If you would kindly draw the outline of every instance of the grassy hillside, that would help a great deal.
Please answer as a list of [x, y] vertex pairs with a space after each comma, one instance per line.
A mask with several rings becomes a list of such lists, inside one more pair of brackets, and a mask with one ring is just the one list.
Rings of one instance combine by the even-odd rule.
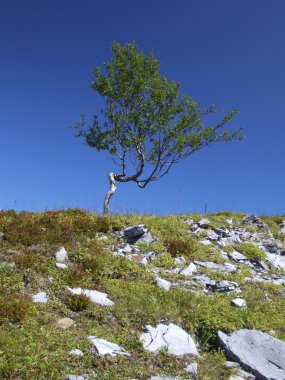
[[[185, 366], [194, 361], [198, 363], [199, 379], [227, 380], [233, 371], [225, 367], [226, 356], [217, 339], [217, 330], [232, 331], [242, 328], [256, 328], [285, 341], [285, 299], [282, 295], [284, 285], [273, 279], [284, 272], [269, 265], [262, 281], [251, 281], [256, 277], [248, 263], [235, 263], [238, 269], [233, 272], [214, 271], [202, 266], [198, 266], [198, 274], [207, 276], [213, 280], [225, 280], [237, 283], [247, 303], [247, 308], [234, 307], [230, 301], [237, 296], [232, 293], [207, 290], [200, 283], [170, 270], [177, 266], [176, 257], [184, 257], [185, 267], [195, 260], [223, 264], [228, 261], [215, 243], [209, 244], [201, 243], [207, 236], [209, 228], [204, 228], [196, 236], [187, 223], [190, 217], [195, 222], [203, 218], [198, 215], [179, 215], [159, 217], [154, 216], [124, 215], [103, 217], [78, 210], [39, 213], [0, 211], [0, 297], [0, 379], [65, 379], [68, 374], [82, 375], [89, 379], [147, 379], [155, 375], [179, 376], [183, 379], [196, 378], [184, 371]], [[175, 323], [189, 333], [194, 339], [200, 352], [199, 359], [190, 356], [176, 357], [163, 350], [155, 355], [144, 349], [140, 341], [140, 335], [148, 324], [154, 326], [160, 323]], [[121, 252], [126, 245], [118, 233], [124, 228], [143, 223], [154, 238], [154, 242], [137, 244], [137, 255], [131, 258], [125, 254], [114, 256], [114, 252]], [[243, 214], [221, 213], [207, 216], [212, 228], [229, 228], [229, 219], [235, 228], [242, 228], [252, 234], [261, 233], [257, 226], [242, 225]], [[130, 353], [129, 357], [118, 356], [114, 357], [96, 355], [88, 336], [96, 336], [118, 344]], [[250, 262], [267, 258], [255, 243], [244, 241], [223, 247], [224, 252], [229, 253], [236, 250], [245, 255]], [[261, 231], [264, 239], [277, 239], [284, 247], [285, 235], [280, 233], [280, 223], [285, 216], [260, 218], [270, 229]], [[94, 303], [85, 295], [72, 295], [67, 287], [89, 289], [107, 293], [114, 306], [104, 306]], [[68, 254], [65, 269], [56, 266], [55, 254], [63, 246]], [[172, 284], [168, 292], [157, 285], [156, 276], [158, 270], [161, 277]], [[33, 303], [33, 296], [45, 291], [49, 300], [45, 303]], [[70, 318], [74, 324], [64, 330], [57, 322], [63, 318]], [[145, 266], [139, 263], [149, 252], [153, 252], [151, 260]], [[69, 352], [76, 348], [83, 352], [84, 356], [75, 356]]]

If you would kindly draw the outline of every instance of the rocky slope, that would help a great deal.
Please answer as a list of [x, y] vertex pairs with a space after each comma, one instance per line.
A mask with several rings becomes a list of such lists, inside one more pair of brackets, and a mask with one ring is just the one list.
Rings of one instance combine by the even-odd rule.
[[285, 216], [260, 218], [253, 215], [222, 213], [202, 217], [198, 215], [183, 215], [162, 217], [131, 215], [101, 217], [79, 210], [70, 210], [41, 213], [16, 213], [12, 211], [0, 212], [0, 379], [145, 379], [159, 380], [198, 379], [268, 379], [285, 380]]

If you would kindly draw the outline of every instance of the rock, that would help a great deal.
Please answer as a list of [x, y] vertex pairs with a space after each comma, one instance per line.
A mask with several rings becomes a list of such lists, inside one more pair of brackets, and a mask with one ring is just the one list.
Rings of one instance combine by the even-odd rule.
[[270, 253], [275, 253], [275, 254], [279, 253], [279, 250], [283, 250], [282, 243], [281, 243], [272, 238], [261, 241], [263, 242], [262, 243], [262, 246]]
[[234, 306], [242, 308], [246, 308], [247, 306], [246, 300], [241, 297], [238, 297], [232, 300], [231, 301], [231, 302]]
[[79, 288], [71, 288], [67, 287], [67, 288], [72, 294], [79, 295], [83, 294], [87, 296], [90, 300], [92, 302], [99, 304], [103, 306], [113, 306], [114, 304], [114, 302], [109, 299], [107, 294], [105, 293], [94, 290], [91, 290]]
[[234, 375], [229, 378], [229, 380], [255, 380], [256, 378], [256, 377], [252, 375], [252, 374], [241, 369], [238, 369], [237, 375]]
[[130, 255], [128, 258], [132, 261], [138, 264], [143, 265], [147, 265], [147, 259], [144, 255], [140, 254], [133, 254], [135, 255]]
[[68, 374], [70, 375], [67, 375], [67, 379], [70, 380], [87, 380], [87, 378], [85, 378], [85, 377], [72, 374]]
[[216, 271], [234, 272], [237, 269], [235, 265], [229, 263], [221, 264], [216, 263], [212, 262], [205, 262], [194, 260], [194, 263], [200, 266]]
[[163, 289], [167, 291], [169, 291], [171, 287], [171, 283], [168, 281], [159, 277], [157, 277], [156, 280], [158, 286]]
[[199, 221], [198, 222], [198, 226], [201, 228], [208, 228], [210, 226], [211, 222], [207, 219], [204, 218]]
[[140, 339], [145, 349], [153, 353], [158, 353], [162, 348], [167, 348], [169, 354], [177, 356], [189, 355], [199, 356], [196, 346], [191, 336], [182, 329], [174, 324], [170, 323], [169, 325], [162, 324], [158, 324], [156, 328], [155, 328], [150, 325], [146, 326], [147, 333], [142, 333]]
[[188, 276], [192, 276], [193, 273], [197, 271], [197, 267], [194, 263], [190, 263], [190, 265], [182, 270], [180, 273], [181, 275]]
[[217, 282], [212, 286], [211, 287], [213, 291], [218, 292], [226, 292], [233, 291], [237, 289], [238, 289], [238, 284], [235, 282], [224, 280]]
[[207, 238], [211, 240], [217, 240], [219, 239], [219, 235], [213, 230], [208, 230], [207, 233]]
[[60, 269], [67, 269], [68, 268], [66, 264], [62, 263], [56, 263], [56, 267]]
[[258, 330], [241, 329], [230, 334], [226, 334], [221, 331], [218, 332], [218, 336], [222, 345], [226, 349], [228, 356], [241, 363], [246, 369], [250, 369], [257, 378], [261, 380], [285, 380], [285, 342], [284, 342]]
[[37, 293], [37, 294], [32, 297], [32, 301], [35, 303], [47, 303], [49, 297], [48, 297], [47, 293], [42, 291], [42, 292]]
[[185, 222], [188, 226], [192, 226], [194, 224], [194, 220], [191, 218], [187, 218], [185, 221]]
[[199, 242], [204, 245], [212, 245], [212, 242], [209, 240], [203, 239], [205, 240], [200, 240]]
[[178, 377], [161, 376], [153, 376], [148, 380], [183, 380], [182, 378]]
[[188, 373], [190, 373], [196, 375], [198, 374], [198, 366], [196, 362], [195, 363], [191, 363], [185, 368], [183, 369]]
[[101, 356], [104, 356], [109, 355], [112, 357], [114, 357], [118, 355], [129, 356], [131, 355], [125, 350], [118, 345], [114, 343], [112, 343], [104, 339], [97, 338], [96, 336], [89, 336], [88, 338], [93, 344], [96, 349], [97, 353]]
[[267, 260], [273, 268], [277, 269], [281, 269], [285, 270], [285, 256], [274, 254], [269, 253], [265, 252]]
[[127, 243], [123, 249], [123, 251], [122, 249], [123, 253], [131, 253], [132, 251], [132, 247]]
[[141, 237], [137, 240], [136, 241], [137, 244], [143, 243], [147, 243], [149, 244], [153, 242], [154, 240], [154, 239], [151, 234], [150, 232], [147, 232], [143, 234], [142, 237]]
[[63, 319], [59, 319], [56, 324], [57, 324], [58, 327], [64, 330], [69, 328], [75, 324], [74, 320], [73, 320], [70, 318], [61, 318]]
[[176, 257], [174, 260], [174, 264], [178, 266], [183, 267], [185, 264], [185, 258], [183, 257]]
[[84, 354], [82, 350], [78, 349], [74, 348], [76, 349], [72, 349], [70, 352], [71, 355], [78, 356], [84, 356]]
[[267, 224], [263, 222], [260, 218], [254, 215], [247, 215], [243, 217], [241, 221], [242, 223], [243, 224], [249, 226], [255, 226], [259, 228], [260, 229], [264, 229], [268, 231], [269, 231], [269, 228]]
[[55, 253], [56, 259], [56, 261], [61, 263], [67, 260], [68, 260], [68, 256], [67, 252], [64, 247], [62, 247]]
[[244, 262], [248, 261], [247, 257], [241, 253], [237, 251], [232, 251], [234, 252], [228, 253], [228, 255], [233, 261], [241, 263], [246, 263]]

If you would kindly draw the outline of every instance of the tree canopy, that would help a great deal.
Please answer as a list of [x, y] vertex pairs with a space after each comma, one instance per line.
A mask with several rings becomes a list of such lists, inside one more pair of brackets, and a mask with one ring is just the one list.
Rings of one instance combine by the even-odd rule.
[[166, 76], [160, 75], [160, 61], [154, 57], [153, 51], [148, 55], [138, 50], [136, 43], [127, 43], [123, 45], [112, 43], [112, 58], [110, 62], [104, 63], [104, 72], [99, 68], [95, 69], [92, 89], [104, 98], [105, 108], [101, 110], [102, 118], [95, 115], [92, 125], [87, 125], [83, 114], [77, 124], [77, 137], [83, 137], [87, 144], [98, 151], [108, 151], [116, 165], [120, 168], [118, 173], [109, 173], [111, 187], [105, 198], [104, 212], [107, 213], [110, 199], [116, 189], [115, 181], [124, 182], [133, 181], [139, 188], [145, 188], [151, 181], [156, 181], [166, 175], [173, 165], [187, 158], [195, 152], [219, 142], [225, 142], [242, 139], [241, 128], [231, 131], [224, 128], [236, 115], [238, 111], [235, 107], [228, 113], [223, 115], [221, 121], [217, 124], [206, 125], [203, 119], [208, 115], [216, 113], [216, 109], [213, 105], [207, 109], [202, 109], [196, 101], [186, 94], [180, 94], [180, 84], [174, 81], [169, 81]]

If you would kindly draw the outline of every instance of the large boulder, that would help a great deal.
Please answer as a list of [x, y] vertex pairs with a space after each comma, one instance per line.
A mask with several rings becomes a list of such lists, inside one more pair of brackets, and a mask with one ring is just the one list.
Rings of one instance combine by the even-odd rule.
[[223, 345], [227, 352], [228, 356], [241, 363], [242, 366], [246, 369], [250, 369], [257, 379], [262, 380], [285, 380], [285, 342], [279, 340], [269, 335], [258, 330], [241, 329], [230, 334], [226, 334], [221, 331], [218, 332], [218, 336], [222, 345]]

